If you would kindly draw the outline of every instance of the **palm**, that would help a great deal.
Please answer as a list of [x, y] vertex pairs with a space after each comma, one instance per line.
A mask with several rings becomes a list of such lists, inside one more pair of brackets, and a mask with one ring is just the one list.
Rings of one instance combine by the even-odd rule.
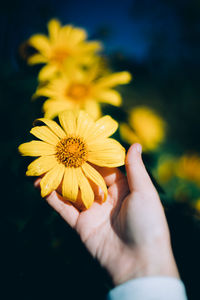
[[[178, 277], [178, 272], [174, 260], [170, 244], [170, 239], [169, 232], [163, 208], [158, 195], [145, 168], [141, 158], [141, 152], [135, 151], [136, 147], [132, 146], [129, 150], [127, 155], [126, 164], [127, 178], [116, 168], [111, 169], [103, 168], [99, 169], [108, 187], [108, 196], [105, 203], [100, 204], [96, 201], [87, 211], [80, 212], [71, 204], [65, 200], [55, 191], [46, 198], [49, 204], [65, 219], [68, 224], [78, 232], [82, 240], [90, 252], [110, 274], [115, 284], [121, 283], [132, 278], [151, 275], [162, 275]], [[154, 253], [162, 253], [162, 257]], [[99, 200], [97, 195], [96, 200]]]
[[[107, 169], [105, 168], [101, 171], [108, 186], [108, 196], [106, 201], [102, 204], [95, 202], [90, 209], [82, 212], [80, 212], [70, 204], [65, 201], [61, 196], [54, 192], [46, 198], [47, 200], [52, 207], [57, 210], [66, 221], [79, 233], [80, 237], [92, 255], [99, 260], [101, 264], [109, 269], [108, 263], [115, 250], [116, 256], [119, 254], [117, 250], [121, 251], [123, 244], [120, 238], [121, 235], [120, 230], [120, 226], [118, 226], [116, 221], [119, 216], [119, 211], [120, 203], [128, 193], [129, 190], [126, 178], [118, 169]], [[116, 223], [112, 223], [114, 219]], [[107, 270], [111, 272], [113, 270]]]

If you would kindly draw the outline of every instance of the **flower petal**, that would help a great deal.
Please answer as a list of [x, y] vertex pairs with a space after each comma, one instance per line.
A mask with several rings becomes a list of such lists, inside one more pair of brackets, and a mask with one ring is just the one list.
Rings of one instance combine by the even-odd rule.
[[74, 111], [70, 110], [67, 110], [59, 114], [59, 120], [61, 125], [65, 131], [67, 135], [70, 135], [75, 134], [76, 130], [76, 113]]
[[[122, 123], [119, 128], [120, 135], [122, 139], [123, 140], [129, 144], [132, 144], [137, 142], [141, 143], [141, 141], [133, 131], [126, 123]], [[143, 146], [144, 148], [144, 145]]]
[[27, 61], [28, 63], [28, 64], [32, 65], [37, 64], [45, 63], [47, 62], [47, 58], [40, 54], [35, 54], [31, 56], [30, 56]]
[[55, 164], [57, 165], [53, 168], [48, 172], [47, 172], [41, 180], [40, 182], [41, 192], [41, 196], [44, 197], [51, 193], [53, 191], [57, 189], [63, 177], [65, 169], [65, 166], [62, 164]]
[[108, 115], [106, 116], [105, 116], [96, 121], [95, 124], [93, 132], [87, 139], [88, 144], [89, 143], [95, 141], [100, 138], [101, 139], [106, 138], [110, 136], [116, 131], [118, 127], [118, 123]]
[[51, 118], [51, 119], [55, 117], [60, 113], [61, 113], [66, 110], [72, 108], [71, 103], [62, 101], [51, 100], [46, 100], [43, 106], [43, 109], [45, 113], [45, 118]]
[[[101, 43], [96, 41], [92, 41], [94, 42], [90, 42], [82, 43], [81, 46], [81, 52], [84, 53], [89, 53], [93, 52], [100, 51], [103, 47]], [[95, 61], [94, 60], [91, 56], [92, 61], [91, 62]]]
[[52, 64], [48, 64], [42, 68], [39, 73], [38, 76], [39, 81], [46, 81], [55, 76], [58, 71], [57, 67], [55, 67], [57, 66]]
[[81, 194], [81, 198], [83, 202], [83, 203], [87, 209], [93, 204], [94, 200], [94, 193], [90, 185], [88, 180], [87, 179], [84, 175], [81, 169], [79, 168], [76, 169], [78, 184], [80, 188]]
[[131, 79], [131, 74], [129, 72], [123, 71], [125, 72], [120, 72], [114, 73], [110, 75], [104, 77], [98, 80], [97, 85], [95, 86], [100, 87], [113, 87], [120, 84], [127, 84]]
[[95, 122], [94, 121], [86, 112], [81, 110], [82, 111], [79, 111], [77, 118], [77, 125], [76, 134], [81, 137], [84, 137], [86, 139], [90, 136], [94, 129]]
[[52, 155], [56, 153], [56, 149], [55, 146], [45, 143], [47, 142], [37, 141], [32, 141], [30, 142], [29, 142], [22, 144], [18, 147], [19, 152], [24, 156], [37, 156], [48, 155]]
[[107, 167], [117, 167], [125, 164], [125, 150], [120, 144], [120, 143], [113, 139], [109, 138], [106, 139], [103, 139], [93, 143], [89, 145], [88, 157], [88, 161], [96, 165]]
[[43, 55], [48, 56], [49, 56], [51, 49], [50, 44], [48, 39], [45, 35], [41, 34], [36, 34], [32, 36], [28, 41], [28, 43], [42, 53]]
[[58, 163], [57, 160], [54, 155], [50, 156], [42, 156], [37, 159], [36, 159], [30, 164], [29, 165], [27, 169], [26, 175], [29, 176], [39, 176], [47, 172], [54, 167]]
[[103, 178], [100, 174], [100, 173], [95, 170], [92, 166], [87, 163], [86, 163], [82, 165], [82, 169], [87, 177], [92, 181], [98, 186], [101, 188], [104, 193], [104, 201], [106, 200], [107, 196], [107, 188], [105, 182]]
[[99, 106], [98, 102], [92, 100], [90, 101], [86, 101], [84, 105], [84, 108], [87, 113], [95, 120], [96, 120], [102, 116], [100, 105]]
[[47, 119], [48, 118], [38, 118], [40, 119], [36, 119], [34, 122], [34, 124], [38, 122], [41, 122], [47, 125], [52, 131], [54, 133], [60, 138], [65, 138], [66, 136], [65, 132], [62, 129], [55, 121]]
[[53, 42], [57, 40], [59, 32], [61, 28], [61, 26], [60, 22], [56, 19], [53, 19], [49, 21], [48, 24], [48, 30], [50, 38], [51, 41]]
[[77, 198], [78, 194], [78, 181], [77, 177], [76, 170], [75, 168], [65, 168], [64, 179], [63, 178], [62, 188], [62, 192], [63, 196], [69, 200], [70, 201], [75, 202]]
[[114, 90], [108, 89], [106, 90], [102, 90], [98, 91], [96, 96], [100, 102], [103, 102], [111, 104], [116, 106], [120, 106], [122, 101], [121, 95], [116, 91]]
[[85, 30], [84, 29], [71, 27], [71, 31], [69, 31], [69, 25], [67, 25], [62, 28], [62, 36], [64, 41], [67, 37], [70, 41], [70, 44], [73, 46], [83, 41], [87, 38], [87, 34]]
[[50, 144], [55, 145], [59, 142], [59, 138], [46, 126], [35, 126], [37, 127], [33, 127], [30, 132], [32, 134], [41, 140], [45, 141], [45, 142]]

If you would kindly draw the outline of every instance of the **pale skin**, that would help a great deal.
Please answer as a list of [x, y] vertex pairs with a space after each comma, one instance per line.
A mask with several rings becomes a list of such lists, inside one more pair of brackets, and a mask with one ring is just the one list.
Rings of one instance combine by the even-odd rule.
[[141, 157], [142, 148], [140, 144], [135, 144], [130, 147], [126, 157], [126, 167], [127, 177], [116, 168], [109, 169], [104, 167], [99, 169], [108, 187], [108, 196], [106, 201], [102, 205], [95, 201], [89, 210], [80, 212], [73, 206], [65, 200], [55, 191], [46, 197], [47, 201], [78, 234], [92, 256], [97, 259], [100, 263], [109, 273], [115, 286], [136, 278], [150, 276], [167, 276], [179, 278], [179, 275], [172, 251], [169, 231], [164, 211], [157, 192], [146, 170]]

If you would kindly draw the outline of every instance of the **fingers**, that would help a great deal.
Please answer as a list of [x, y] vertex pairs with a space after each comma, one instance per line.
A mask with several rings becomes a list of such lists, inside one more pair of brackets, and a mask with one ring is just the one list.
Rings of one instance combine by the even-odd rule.
[[95, 166], [95, 169], [101, 174], [104, 179], [107, 186], [109, 187], [111, 186], [118, 181], [125, 177], [125, 175], [117, 168], [111, 168], [101, 167]]
[[77, 222], [79, 215], [79, 213], [77, 209], [71, 204], [67, 201], [62, 198], [59, 194], [54, 191], [51, 194], [46, 197], [46, 200], [51, 207], [55, 209], [68, 224], [73, 228], [74, 228]]
[[[46, 197], [45, 198], [49, 205], [58, 212], [65, 221], [73, 228], [75, 227], [79, 215], [79, 211], [71, 204], [67, 200], [63, 199], [63, 197], [55, 191], [54, 191]], [[40, 188], [40, 183], [41, 179], [40, 177], [35, 180], [34, 185], [36, 188]]]
[[129, 187], [131, 192], [136, 191], [142, 192], [147, 191], [148, 191], [153, 188], [155, 191], [155, 189], [149, 176], [143, 163], [141, 155], [142, 151], [142, 146], [139, 144], [133, 144], [129, 149], [126, 158], [126, 162], [125, 167], [126, 165], [127, 176]]

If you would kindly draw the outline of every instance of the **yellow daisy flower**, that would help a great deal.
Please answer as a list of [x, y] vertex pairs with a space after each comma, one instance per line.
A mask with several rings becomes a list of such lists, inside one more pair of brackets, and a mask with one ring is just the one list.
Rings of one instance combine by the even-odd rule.
[[191, 155], [188, 154], [184, 155], [177, 161], [176, 166], [176, 175], [181, 178], [191, 181], [197, 184], [198, 185], [200, 185], [200, 156], [197, 154], [195, 154]]
[[29, 45], [35, 48], [38, 52], [30, 57], [28, 60], [28, 63], [33, 65], [43, 63], [48, 64], [42, 68], [39, 74], [39, 80], [47, 80], [55, 75], [57, 72], [62, 71], [63, 64], [68, 58], [72, 58], [80, 65], [89, 64], [93, 61], [94, 53], [101, 49], [101, 46], [99, 42], [90, 42], [86, 41], [87, 37], [87, 32], [83, 29], [74, 27], [70, 25], [61, 26], [60, 21], [53, 19], [48, 22], [48, 30], [49, 36], [42, 34], [36, 34], [31, 37], [28, 41]]
[[98, 103], [108, 103], [116, 106], [120, 106], [122, 99], [120, 93], [112, 88], [120, 84], [126, 84], [131, 80], [131, 76], [129, 72], [120, 72], [98, 77], [98, 68], [93, 67], [86, 71], [84, 71], [79, 68], [71, 67], [68, 65], [63, 75], [57, 78], [53, 79], [46, 85], [39, 86], [33, 97], [43, 96], [48, 97], [43, 106], [44, 113], [46, 118], [54, 118], [61, 112], [67, 109], [85, 109], [95, 120], [101, 116], [101, 110]]
[[198, 198], [195, 203], [194, 206], [194, 207], [200, 214], [200, 198]]
[[156, 176], [160, 183], [164, 184], [170, 181], [172, 177], [176, 176], [175, 175], [176, 159], [177, 158], [170, 156], [162, 156], [159, 160], [156, 172]]
[[131, 110], [129, 116], [129, 125], [122, 123], [120, 127], [120, 133], [123, 140], [130, 144], [137, 142], [141, 143], [143, 147], [144, 151], [150, 151], [156, 149], [159, 145], [165, 138], [165, 123], [151, 108], [140, 106], [142, 107], [137, 107]]
[[88, 114], [83, 111], [75, 112], [69, 110], [59, 114], [59, 120], [62, 128], [54, 121], [43, 118], [37, 120], [45, 124], [44, 126], [37, 126], [32, 128], [30, 132], [42, 141], [33, 141], [19, 145], [19, 152], [24, 156], [32, 156], [39, 157], [29, 165], [26, 174], [28, 176], [37, 176], [44, 175], [40, 182], [42, 198], [46, 196], [62, 184], [62, 195], [70, 201], [74, 203], [80, 198], [86, 209], [90, 207], [94, 200], [94, 193], [92, 188], [90, 182], [101, 188], [104, 193], [104, 201], [106, 200], [107, 194], [107, 188], [103, 178], [101, 176], [91, 164], [103, 167], [117, 167], [124, 164], [125, 156], [125, 149], [115, 140], [108, 137], [116, 131], [118, 126], [117, 122], [113, 120], [110, 116], [104, 116], [95, 122]]

